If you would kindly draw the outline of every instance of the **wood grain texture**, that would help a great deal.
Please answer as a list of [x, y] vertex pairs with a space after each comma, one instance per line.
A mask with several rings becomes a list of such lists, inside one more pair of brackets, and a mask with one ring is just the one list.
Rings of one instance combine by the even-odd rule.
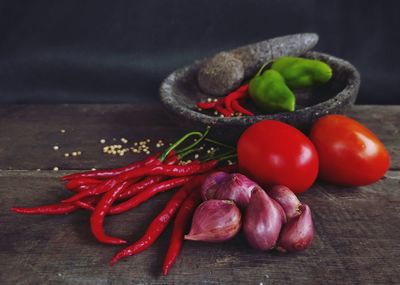
[[[136, 256], [121, 261], [112, 268], [108, 267], [109, 260], [120, 247], [99, 244], [92, 237], [88, 226], [89, 214], [83, 211], [64, 216], [51, 217], [17, 215], [8, 210], [13, 206], [30, 206], [54, 202], [68, 195], [57, 178], [76, 169], [86, 169], [93, 166], [104, 167], [120, 165], [139, 157], [134, 155], [110, 158], [101, 153], [100, 138], [125, 137], [135, 139], [145, 138], [173, 140], [185, 131], [166, 118], [158, 106], [104, 105], [36, 105], [23, 106], [0, 106], [0, 186], [0, 284], [276, 284], [400, 284], [400, 205], [399, 137], [400, 107], [357, 106], [350, 114], [373, 130], [382, 140], [392, 154], [392, 169], [377, 183], [363, 187], [345, 189], [321, 183], [317, 183], [300, 198], [312, 208], [316, 232], [312, 246], [305, 252], [294, 254], [282, 254], [274, 252], [257, 252], [250, 249], [242, 236], [223, 244], [214, 244], [186, 242], [183, 251], [168, 277], [161, 277], [160, 269], [169, 239], [170, 227], [153, 247]], [[108, 218], [106, 222], [106, 231], [131, 242], [140, 237], [151, 220], [162, 208], [172, 193], [164, 193], [126, 214]], [[62, 156], [63, 150], [78, 148], [84, 152], [81, 157], [68, 160]], [[67, 170], [58, 172], [48, 171], [55, 165]], [[56, 152], [51, 148], [55, 143], [61, 146], [61, 152]], [[58, 131], [62, 128], [68, 130], [64, 135]]]
[[[257, 252], [250, 249], [242, 236], [223, 244], [212, 244], [187, 242], [169, 277], [160, 277], [160, 269], [169, 238], [170, 228], [153, 247], [142, 253], [119, 262], [112, 268], [108, 267], [109, 260], [120, 247], [101, 245], [92, 238], [88, 225], [90, 216], [84, 211], [68, 215], [54, 217], [17, 215], [7, 210], [12, 206], [19, 205], [28, 206], [54, 202], [67, 195], [57, 180], [58, 175], [50, 171], [41, 173], [8, 171], [0, 176], [2, 188], [1, 207], [1, 223], [0, 278], [2, 284], [168, 284], [328, 284], [394, 284], [399, 282], [400, 246], [400, 221], [398, 217], [400, 210], [400, 172], [389, 172], [384, 179], [373, 185], [366, 187], [343, 189], [319, 183], [300, 198], [311, 206], [315, 223], [316, 235], [312, 245], [307, 251], [296, 254], [281, 254], [274, 252]], [[171, 193], [165, 193], [126, 214], [108, 218], [106, 224], [106, 231], [129, 241], [139, 238], [152, 218], [161, 210]]]
[[[102, 145], [98, 142], [102, 138], [107, 139], [108, 143], [120, 143], [119, 139], [123, 137], [131, 141], [149, 138], [154, 141], [160, 139], [170, 142], [175, 140], [189, 130], [168, 119], [161, 105], [156, 104], [148, 105], [136, 105], [121, 104], [117, 105], [8, 105], [0, 106], [0, 169], [6, 170], [15, 169], [34, 170], [38, 168], [43, 169], [52, 169], [55, 165], [62, 169], [85, 169], [117, 166], [139, 158], [139, 156], [134, 154], [118, 157], [102, 154]], [[397, 155], [400, 151], [400, 106], [357, 106], [348, 114], [368, 126], [381, 139], [388, 149], [392, 157], [391, 169], [400, 170], [400, 159]], [[63, 153], [75, 150], [80, 150], [84, 153], [79, 157], [64, 158]], [[57, 144], [61, 150], [55, 151], [51, 148]], [[60, 129], [66, 129], [66, 134], [60, 134]]]

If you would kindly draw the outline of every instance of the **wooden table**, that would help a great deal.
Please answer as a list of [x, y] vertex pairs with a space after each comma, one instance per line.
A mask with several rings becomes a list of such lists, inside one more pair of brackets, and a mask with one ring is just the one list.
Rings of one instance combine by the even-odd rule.
[[[30, 206], [54, 202], [67, 195], [58, 179], [61, 175], [84, 169], [119, 166], [140, 157], [138, 155], [112, 156], [103, 154], [100, 139], [105, 138], [108, 144], [116, 143], [122, 137], [129, 139], [129, 145], [135, 140], [146, 139], [172, 141], [187, 131], [180, 128], [163, 113], [161, 106], [154, 105], [8, 105], [0, 107], [0, 183], [1, 187], [0, 228], [0, 284], [196, 284], [200, 283], [219, 284], [400, 284], [400, 106], [357, 106], [348, 114], [366, 125], [379, 136], [390, 152], [392, 159], [390, 171], [377, 183], [364, 187], [345, 189], [321, 183], [315, 185], [300, 198], [312, 207], [315, 224], [316, 235], [310, 250], [296, 254], [281, 254], [274, 252], [257, 252], [249, 248], [241, 236], [223, 244], [214, 244], [187, 242], [176, 264], [168, 277], [160, 277], [160, 269], [169, 238], [170, 228], [152, 248], [136, 256], [123, 260], [112, 268], [108, 267], [109, 260], [120, 247], [102, 245], [95, 241], [88, 228], [89, 214], [82, 211], [70, 215], [53, 217], [43, 216], [26, 216], [10, 213], [9, 208], [16, 205]], [[106, 224], [107, 232], [132, 241], [140, 237], [150, 221], [163, 206], [171, 194], [165, 193], [127, 214], [108, 218]], [[65, 158], [64, 152], [82, 151], [82, 156]], [[52, 150], [55, 145], [60, 146], [58, 151]], [[60, 168], [58, 172], [51, 170], [56, 166]]]

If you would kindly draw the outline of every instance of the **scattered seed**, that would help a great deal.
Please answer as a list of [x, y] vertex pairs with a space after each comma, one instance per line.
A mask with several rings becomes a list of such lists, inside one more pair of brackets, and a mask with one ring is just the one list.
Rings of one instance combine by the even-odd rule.
[[60, 131], [61, 133], [65, 133], [67, 131], [65, 129], [61, 129]]
[[95, 171], [97, 169], [95, 168], [91, 168], [92, 171]]
[[55, 145], [54, 147], [53, 145], [53, 149], [57, 151], [58, 149], [59, 151], [59, 146]]
[[58, 171], [59, 169], [56, 165], [54, 168], [53, 166], [53, 171]]
[[72, 152], [72, 156], [77, 156], [78, 155], [77, 152], [73, 151], [75, 152]]
[[106, 140], [105, 139], [101, 139], [100, 142], [102, 144], [106, 143]]
[[68, 153], [64, 153], [65, 158], [66, 157], [69, 157], [71, 155]]

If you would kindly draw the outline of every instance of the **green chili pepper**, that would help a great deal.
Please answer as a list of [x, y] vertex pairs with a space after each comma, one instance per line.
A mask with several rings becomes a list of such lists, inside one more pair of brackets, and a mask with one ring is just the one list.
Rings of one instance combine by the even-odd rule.
[[295, 97], [292, 91], [288, 87], [285, 83], [284, 78], [277, 71], [269, 69], [262, 74], [261, 73], [263, 69], [262, 67], [260, 70], [250, 82], [249, 85], [249, 94], [256, 106], [264, 112], [293, 111], [295, 110]]
[[281, 57], [272, 64], [271, 69], [278, 71], [282, 75], [285, 80], [286, 84], [291, 88], [296, 88], [309, 87], [325, 83], [331, 79], [332, 75], [332, 70], [329, 65], [323, 62], [318, 60], [308, 59], [296, 57]]

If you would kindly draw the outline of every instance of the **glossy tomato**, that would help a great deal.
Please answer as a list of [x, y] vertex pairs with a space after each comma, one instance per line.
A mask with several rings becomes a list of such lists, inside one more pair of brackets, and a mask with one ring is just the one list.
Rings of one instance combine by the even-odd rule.
[[261, 185], [265, 187], [278, 184], [288, 186], [294, 193], [300, 193], [306, 191], [314, 182], [317, 176], [318, 170], [318, 157], [315, 149], [312, 143], [305, 135], [295, 128], [287, 124], [278, 121], [270, 120], [263, 120], [249, 127], [241, 136], [238, 142], [237, 148], [238, 160], [240, 171], [247, 175]]
[[364, 126], [356, 121], [343, 115], [327, 115], [318, 120], [313, 126], [310, 135], [310, 137], [316, 147], [320, 161], [319, 175], [321, 179], [335, 184], [347, 186], [358, 186], [370, 184], [380, 179], [389, 168], [390, 158], [384, 146], [375, 135]]

